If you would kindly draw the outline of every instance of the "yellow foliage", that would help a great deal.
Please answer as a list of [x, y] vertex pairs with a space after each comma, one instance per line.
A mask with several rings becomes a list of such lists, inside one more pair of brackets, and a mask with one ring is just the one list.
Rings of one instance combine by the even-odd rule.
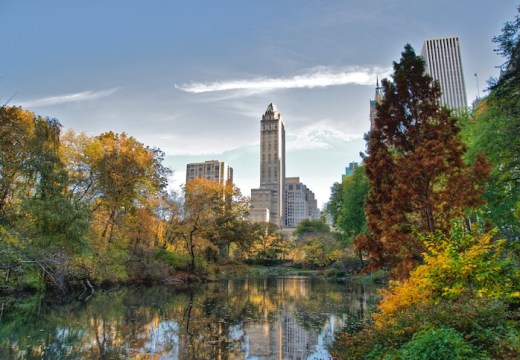
[[512, 302], [520, 302], [520, 273], [509, 258], [505, 256], [505, 240], [493, 241], [493, 233], [488, 233], [480, 236], [475, 236], [468, 234], [463, 234], [460, 239], [449, 239], [441, 235], [432, 236], [425, 241], [427, 252], [423, 254], [424, 264], [417, 267], [411, 274], [409, 279], [391, 282], [388, 288], [382, 291], [383, 298], [378, 307], [380, 312], [375, 315], [376, 327], [381, 328], [395, 320], [401, 311], [411, 306], [420, 304], [435, 303], [441, 300], [459, 301], [470, 298], [488, 298]]

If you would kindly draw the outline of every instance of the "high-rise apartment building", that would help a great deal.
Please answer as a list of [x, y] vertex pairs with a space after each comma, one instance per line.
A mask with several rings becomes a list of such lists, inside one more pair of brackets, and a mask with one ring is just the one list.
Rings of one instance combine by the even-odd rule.
[[319, 219], [319, 210], [317, 206], [317, 201], [314, 194], [305, 184], [301, 183], [299, 177], [287, 177], [285, 185], [285, 226], [292, 228], [297, 227], [299, 223], [305, 219], [312, 219], [316, 220]]
[[212, 160], [201, 163], [193, 163], [187, 164], [186, 177], [186, 183], [190, 180], [197, 178], [203, 178], [219, 182], [220, 184], [225, 185], [229, 183], [233, 183], [233, 169], [224, 162], [216, 160]]
[[446, 37], [426, 40], [423, 45], [421, 55], [425, 60], [427, 73], [439, 82], [442, 94], [441, 97], [441, 104], [453, 109], [465, 109], [467, 106], [467, 100], [462, 67], [459, 39], [458, 37]]
[[281, 227], [284, 225], [284, 200], [285, 178], [285, 127], [281, 116], [276, 106], [271, 103], [262, 117], [261, 124], [260, 149], [260, 189], [251, 189], [251, 195], [252, 207], [251, 212], [253, 220], [269, 217], [269, 221]]

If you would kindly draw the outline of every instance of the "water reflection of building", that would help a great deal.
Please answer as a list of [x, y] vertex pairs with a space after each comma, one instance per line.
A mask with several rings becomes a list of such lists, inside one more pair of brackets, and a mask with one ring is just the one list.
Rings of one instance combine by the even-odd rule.
[[287, 359], [302, 360], [307, 358], [313, 352], [318, 342], [318, 337], [316, 331], [308, 331], [298, 324], [294, 315], [285, 310], [279, 321], [281, 326], [282, 334], [281, 338], [282, 342], [282, 355], [281, 359]]
[[266, 322], [259, 324], [252, 324], [246, 325], [245, 330], [249, 344], [249, 356], [260, 360], [267, 359], [274, 359], [303, 360], [308, 358], [315, 350], [318, 343], [318, 334], [314, 331], [308, 331], [300, 325], [294, 315], [294, 311], [283, 309], [277, 320], [271, 323]]
[[271, 359], [276, 358], [277, 350], [276, 348], [277, 328], [276, 324], [270, 323], [266, 321], [266, 322], [259, 324], [249, 324], [245, 326], [245, 331], [248, 339], [249, 351], [249, 356], [253, 356], [259, 359]]

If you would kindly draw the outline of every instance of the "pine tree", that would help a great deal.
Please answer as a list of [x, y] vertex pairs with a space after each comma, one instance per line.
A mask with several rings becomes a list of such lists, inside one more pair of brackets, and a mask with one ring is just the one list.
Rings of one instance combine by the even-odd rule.
[[479, 206], [484, 181], [489, 171], [489, 165], [480, 155], [472, 168], [465, 164], [462, 157], [466, 149], [461, 139], [456, 119], [449, 110], [439, 105], [440, 91], [439, 84], [426, 74], [424, 61], [416, 55], [411, 45], [406, 45], [399, 63], [394, 62], [394, 72], [391, 80], [382, 80], [384, 98], [378, 108], [374, 126], [368, 136], [368, 155], [365, 159], [366, 171], [370, 186], [366, 207], [369, 233], [356, 238], [357, 249], [368, 252], [370, 267], [395, 266], [394, 275], [404, 278], [421, 259], [423, 245], [417, 238], [416, 233], [433, 233], [438, 231], [449, 235], [453, 219], [464, 217], [465, 209]]

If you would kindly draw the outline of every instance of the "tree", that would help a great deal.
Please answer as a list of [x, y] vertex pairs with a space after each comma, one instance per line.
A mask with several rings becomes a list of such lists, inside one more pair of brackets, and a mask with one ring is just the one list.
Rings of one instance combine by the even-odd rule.
[[337, 222], [342, 210], [343, 196], [343, 183], [335, 182], [331, 187], [331, 192], [329, 200], [325, 207], [325, 211], [331, 216], [333, 225], [337, 227]]
[[297, 226], [293, 234], [299, 238], [303, 238], [309, 235], [316, 234], [330, 233], [330, 227], [326, 224], [324, 220], [304, 219]]
[[77, 133], [73, 130], [69, 128], [61, 137], [61, 144], [60, 155], [64, 164], [67, 175], [67, 186], [69, 195], [74, 202], [83, 202], [93, 207], [96, 198], [99, 194], [99, 190], [94, 187], [94, 175], [92, 167], [96, 152], [93, 151], [97, 142], [97, 138], [89, 136], [84, 133]]
[[302, 240], [299, 241], [303, 256], [302, 261], [304, 265], [312, 268], [319, 267], [324, 267], [332, 264], [340, 257], [341, 253], [339, 249], [339, 244], [333, 234], [329, 233], [311, 233]]
[[88, 214], [85, 208], [73, 202], [69, 196], [67, 185], [68, 178], [60, 151], [60, 141], [61, 125], [56, 119], [43, 118], [20, 108], [3, 106], [0, 110], [1, 123], [0, 160], [0, 222], [5, 226], [10, 238], [16, 240], [4, 245], [7, 251], [1, 255], [2, 267], [23, 274], [17, 278], [24, 279], [24, 273], [30, 274], [35, 271], [29, 267], [35, 268], [43, 274], [39, 279], [49, 281], [63, 289], [69, 274], [70, 259], [83, 247], [84, 236], [88, 228]]
[[22, 209], [24, 213], [23, 223], [18, 228], [25, 228], [33, 242], [41, 248], [46, 248], [53, 245], [59, 245], [70, 250], [77, 250], [80, 242], [88, 227], [88, 215], [82, 204], [74, 203], [69, 196], [67, 186], [68, 179], [64, 164], [60, 155], [60, 140], [61, 124], [56, 120], [39, 117], [34, 119], [34, 132], [29, 142], [30, 148], [26, 162], [27, 177], [34, 186], [31, 196], [24, 199]]
[[108, 132], [98, 136], [87, 150], [87, 154], [90, 161], [89, 165], [92, 172], [94, 190], [96, 194], [96, 203], [93, 211], [102, 211], [103, 224], [101, 234], [101, 240], [109, 239], [107, 243], [111, 242], [114, 228], [119, 216], [140, 204], [144, 204], [167, 186], [167, 176], [172, 172], [162, 165], [164, 154], [159, 149], [149, 148], [140, 143], [134, 138], [123, 133], [119, 135], [112, 132]]
[[248, 217], [250, 205], [249, 199], [242, 195], [239, 189], [235, 186], [231, 184], [227, 184], [224, 188], [225, 198], [225, 202], [222, 210], [216, 218], [215, 223], [216, 232], [213, 232], [209, 240], [217, 249], [217, 256], [224, 259], [228, 258], [231, 246], [235, 245], [243, 251], [247, 251], [253, 241], [251, 224]]
[[[500, 230], [500, 235], [507, 239], [515, 239], [520, 232], [520, 160], [520, 149], [514, 127], [519, 126], [517, 118], [505, 114], [502, 107], [493, 98], [493, 94], [482, 100], [478, 110], [474, 111], [472, 118], [468, 119], [464, 131], [467, 135], [468, 149], [467, 158], [471, 161], [475, 159], [478, 153], [483, 152], [493, 165], [488, 183], [483, 197], [486, 203], [481, 209], [480, 216]], [[520, 137], [520, 132], [516, 131]]]
[[341, 230], [345, 240], [349, 240], [358, 235], [366, 231], [365, 201], [368, 194], [369, 187], [364, 165], [356, 168], [351, 176], [344, 177], [342, 193], [343, 197], [341, 211], [337, 220], [338, 226]]
[[416, 55], [411, 45], [406, 45], [400, 61], [394, 63], [394, 72], [391, 80], [382, 80], [384, 99], [378, 107], [374, 126], [368, 135], [368, 147], [365, 161], [366, 171], [370, 186], [366, 207], [369, 233], [356, 238], [357, 248], [368, 253], [371, 268], [387, 265], [396, 266], [393, 273], [404, 278], [421, 259], [423, 246], [414, 233], [433, 233], [439, 231], [449, 235], [452, 220], [464, 216], [465, 210], [481, 204], [481, 196], [489, 169], [488, 163], [479, 155], [473, 167], [466, 166], [462, 157], [466, 149], [461, 139], [456, 119], [451, 115], [449, 110], [439, 105], [440, 87], [425, 72], [424, 60]]
[[[493, 86], [494, 90], [500, 93], [506, 90], [514, 90], [513, 94], [508, 94], [509, 96], [513, 96], [518, 93], [520, 84], [520, 77], [518, 74], [518, 70], [520, 67], [520, 15], [517, 14], [512, 21], [509, 21], [505, 23], [501, 34], [493, 38], [493, 42], [499, 45], [495, 51], [506, 59], [506, 62], [501, 66], [503, 71], [498, 83]], [[520, 6], [517, 11], [520, 13]]]
[[492, 40], [499, 45], [496, 51], [506, 59], [501, 76], [496, 83], [491, 86], [491, 90], [488, 96], [482, 100], [473, 112], [473, 117], [468, 120], [465, 130], [469, 144], [468, 159], [473, 160], [479, 152], [483, 152], [493, 165], [488, 185], [484, 197], [487, 203], [482, 212], [483, 217], [499, 228], [501, 235], [510, 240], [518, 238], [520, 231], [520, 140], [520, 74], [520, 16], [516, 15], [513, 21], [507, 22], [502, 30], [502, 34]]
[[30, 152], [30, 141], [34, 134], [35, 116], [32, 112], [27, 111], [17, 107], [2, 106], [0, 109], [0, 224], [9, 222], [8, 216], [9, 210], [15, 204], [20, 202], [16, 195], [20, 193], [20, 189], [28, 187], [26, 174], [27, 162]]
[[231, 184], [223, 185], [215, 181], [199, 178], [195, 178], [186, 183], [184, 189], [184, 203], [170, 220], [169, 241], [174, 242], [180, 239], [185, 245], [190, 258], [189, 272], [195, 272], [197, 255], [206, 252], [207, 260], [214, 260], [210, 253], [219, 253], [220, 249], [227, 253], [230, 243], [242, 241], [243, 230], [248, 228], [244, 226], [248, 213], [248, 206], [238, 189]]
[[253, 243], [250, 249], [249, 254], [254, 258], [265, 260], [273, 260], [278, 259], [281, 254], [283, 254], [283, 242], [286, 241], [282, 237], [276, 224], [267, 222], [265, 223], [255, 223], [252, 228], [255, 241]]

